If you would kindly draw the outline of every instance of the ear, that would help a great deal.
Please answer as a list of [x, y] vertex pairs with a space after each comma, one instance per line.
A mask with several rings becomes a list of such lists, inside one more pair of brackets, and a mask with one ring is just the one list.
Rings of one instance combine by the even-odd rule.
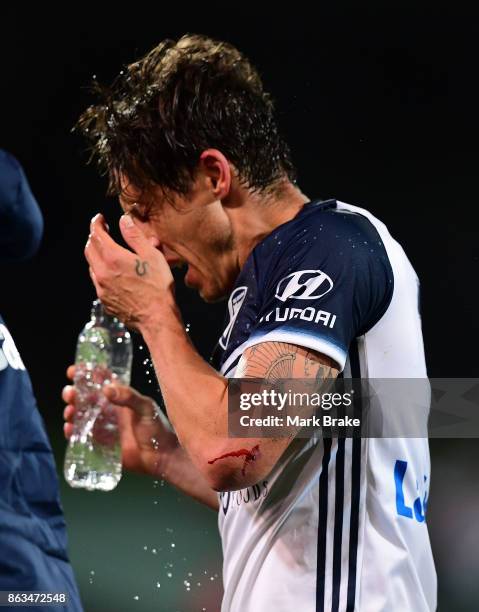
[[216, 200], [223, 200], [228, 196], [231, 186], [231, 168], [229, 163], [225, 156], [218, 150], [214, 149], [206, 149], [200, 156], [199, 167], [203, 174], [208, 186]]

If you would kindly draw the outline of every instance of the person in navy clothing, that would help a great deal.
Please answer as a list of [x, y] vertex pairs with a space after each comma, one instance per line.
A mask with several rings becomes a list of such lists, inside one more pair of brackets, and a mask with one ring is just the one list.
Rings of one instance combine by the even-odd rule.
[[[66, 592], [68, 600], [65, 605], [41, 605], [42, 610], [77, 612], [83, 610], [72, 568], [68, 559], [66, 527], [59, 495], [59, 487], [52, 450], [34, 396], [29, 376], [8, 329], [0, 315], [0, 591]], [[12, 155], [0, 150], [0, 262], [4, 264], [29, 258], [38, 250], [43, 230], [42, 215], [19, 162]]]

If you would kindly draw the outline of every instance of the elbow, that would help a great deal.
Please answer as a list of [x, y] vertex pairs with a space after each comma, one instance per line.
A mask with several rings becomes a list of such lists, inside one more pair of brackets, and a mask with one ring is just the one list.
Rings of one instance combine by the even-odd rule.
[[223, 469], [216, 468], [214, 469], [208, 469], [205, 474], [208, 483], [211, 489], [219, 493], [224, 492], [240, 490], [256, 484], [261, 480], [262, 476], [256, 473], [256, 471], [244, 475], [237, 469]]
[[237, 490], [245, 487], [241, 482], [235, 469], [213, 468], [209, 468], [205, 470], [205, 476], [210, 487], [214, 491], [219, 492], [217, 493]]
[[260, 457], [259, 447], [258, 445], [248, 449], [239, 449], [227, 452], [210, 453], [201, 457], [201, 469], [210, 487], [217, 492], [224, 492], [242, 489], [256, 484], [265, 477], [262, 467]]

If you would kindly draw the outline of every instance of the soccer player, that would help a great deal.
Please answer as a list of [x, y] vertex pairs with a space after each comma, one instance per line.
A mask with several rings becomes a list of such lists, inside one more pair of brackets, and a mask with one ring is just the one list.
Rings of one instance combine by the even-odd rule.
[[[58, 480], [52, 450], [37, 406], [28, 374], [10, 332], [0, 316], [0, 591], [26, 591], [18, 594], [17, 606], [23, 602], [32, 605], [36, 600], [28, 591], [49, 592], [51, 597], [45, 596], [43, 605], [34, 609], [80, 612], [82, 608], [74, 576], [67, 554], [67, 539], [64, 519], [59, 496]], [[43, 230], [43, 218], [20, 164], [12, 155], [0, 150], [0, 262], [5, 265], [31, 257], [39, 246]], [[61, 593], [66, 593], [67, 603], [62, 603]], [[13, 604], [7, 609], [16, 609]], [[4, 286], [6, 292], [12, 289]]]
[[[124, 467], [163, 477], [185, 492], [218, 510], [224, 555], [224, 612], [288, 611], [430, 611], [436, 607], [436, 578], [425, 519], [430, 472], [428, 445], [425, 439], [228, 438], [227, 377], [330, 379], [338, 375], [383, 378], [426, 377], [418, 302], [418, 280], [403, 250], [380, 221], [366, 210], [331, 199], [324, 201], [306, 196], [297, 185], [288, 148], [278, 131], [271, 100], [251, 63], [233, 46], [196, 35], [163, 42], [142, 59], [128, 67], [111, 88], [98, 88], [103, 99], [84, 113], [79, 123], [110, 179], [110, 193], [117, 193], [124, 214], [119, 225], [130, 251], [112, 241], [101, 214], [93, 219], [85, 252], [94, 286], [106, 308], [142, 334], [150, 350], [172, 428], [156, 417], [154, 402], [128, 387], [112, 386], [104, 391], [120, 408]], [[185, 281], [209, 303], [229, 296], [228, 318], [215, 355], [216, 370], [198, 355], [184, 328], [175, 299], [171, 266], [187, 266]], [[69, 436], [74, 409], [74, 388], [65, 389], [65, 435]]]

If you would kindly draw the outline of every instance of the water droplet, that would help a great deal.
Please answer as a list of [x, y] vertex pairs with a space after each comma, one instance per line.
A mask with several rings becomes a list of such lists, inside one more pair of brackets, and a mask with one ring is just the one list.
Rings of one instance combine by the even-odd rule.
[[174, 548], [175, 548], [175, 543], [171, 543], [171, 547]]
[[139, 348], [139, 350], [143, 350], [144, 349], [143, 345], [140, 345]]
[[172, 573], [170, 572], [168, 572], [167, 575], [168, 578], [171, 578], [172, 577]]
[[156, 585], [157, 588], [160, 588], [161, 586], [160, 582], [157, 582]]
[[145, 549], [145, 551], [149, 548], [145, 545], [143, 548], [144, 551]]
[[157, 553], [157, 549], [155, 548], [153, 548], [151, 552], [152, 552], [152, 554], [156, 555]]
[[188, 576], [191, 577], [192, 576], [192, 572], [188, 572]]
[[136, 595], [132, 598], [137, 601], [139, 600], [139, 596], [137, 595]]

